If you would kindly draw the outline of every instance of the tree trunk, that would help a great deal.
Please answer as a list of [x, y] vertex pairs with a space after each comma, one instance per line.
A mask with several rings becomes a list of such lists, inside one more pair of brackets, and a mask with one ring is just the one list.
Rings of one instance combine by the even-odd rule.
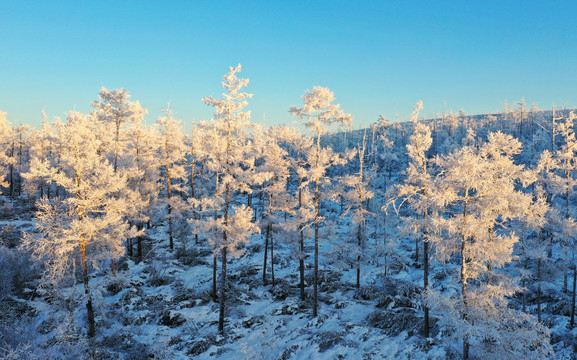
[[[425, 294], [427, 293], [429, 284], [428, 278], [429, 276], [429, 252], [428, 233], [425, 231], [423, 241], [423, 261], [424, 275], [423, 279], [424, 289]], [[430, 328], [429, 309], [427, 305], [424, 305], [424, 335], [427, 339], [430, 335]]]
[[221, 281], [220, 303], [219, 316], [219, 320], [218, 329], [220, 334], [224, 336], [224, 325], [225, 299], [226, 276], [227, 254], [227, 248], [226, 246], [222, 248], [222, 258]]
[[299, 233], [300, 237], [299, 242], [299, 263], [300, 285], [299, 283], [300, 291], [300, 295], [301, 301], [305, 301], [305, 292], [304, 287], [305, 289], [304, 268], [304, 236], [302, 226], [303, 225], [299, 225]]
[[267, 233], [270, 233], [269, 237], [270, 239], [270, 253], [271, 271], [271, 275], [272, 285], [274, 288], [275, 284], [275, 280], [274, 261], [274, 242], [272, 233], [271, 229], [273, 224], [269, 223], [267, 227]]
[[[356, 280], [356, 286], [359, 290], [360, 286], [361, 259], [362, 239], [362, 226], [360, 222], [358, 225], [357, 240], [357, 244], [359, 249], [359, 253], [357, 257], [357, 261]], [[362, 206], [361, 209], [362, 211]]]
[[88, 331], [88, 336], [91, 338], [95, 336], [95, 319], [92, 301], [89, 283], [88, 271], [86, 253], [86, 247], [83, 243], [80, 247], [82, 260], [83, 274], [83, 279], [85, 292], [87, 299], [86, 306], [87, 310], [89, 330]]
[[318, 317], [318, 289], [319, 255], [319, 234], [320, 204], [320, 198], [318, 182], [315, 186], [315, 213], [314, 236], [314, 282], [313, 286], [314, 298], [313, 313], [313, 317]]
[[269, 238], [269, 229], [268, 225], [266, 229], [265, 240], [264, 258], [263, 267], [263, 285], [267, 285], [266, 271], [267, 267], [268, 256]]
[[541, 295], [541, 258], [538, 259], [537, 268], [537, 307], [538, 321], [541, 322], [541, 300], [542, 302]]
[[127, 239], [127, 250], [128, 256], [132, 258], [133, 256], [133, 243], [131, 238]]
[[[461, 268], [460, 274], [461, 280], [461, 285], [463, 308], [463, 314], [462, 316], [464, 320], [467, 320], [468, 306], [468, 298], [467, 287], [468, 283], [467, 266], [467, 261], [465, 252], [466, 248], [466, 244], [467, 238], [464, 232], [462, 235], [460, 252]], [[465, 334], [463, 337], [463, 360], [469, 360], [469, 335]], [[467, 221], [467, 204], [465, 203], [463, 210], [463, 229]], [[467, 190], [466, 196], [468, 196], [468, 192]]]
[[[220, 302], [219, 319], [219, 323], [218, 327], [220, 335], [224, 335], [224, 319], [225, 315], [226, 287], [227, 245], [228, 238], [227, 234], [227, 230], [229, 215], [230, 193], [230, 186], [227, 182], [225, 189], [225, 193], [224, 218], [224, 225], [223, 238], [225, 246], [223, 246], [222, 251], [221, 287]], [[228, 145], [227, 150], [228, 152]]]
[[575, 323], [575, 293], [577, 290], [577, 266], [573, 265], [573, 290], [571, 294], [571, 322], [570, 326], [572, 330]]
[[142, 261], [142, 236], [138, 236], [137, 241], [137, 254], [138, 262]]
[[[305, 292], [304, 287], [305, 289], [304, 268], [304, 239], [303, 226], [299, 223], [298, 229], [299, 231], [299, 259], [300, 289], [300, 295], [301, 301], [305, 301]], [[299, 214], [302, 206], [302, 180], [299, 175], [298, 182], [298, 204]], [[297, 155], [297, 160], [300, 165], [300, 151]]]
[[[14, 176], [14, 165], [11, 163], [9, 167], [9, 195], [12, 197], [14, 194], [14, 181], [15, 183]], [[10, 157], [13, 158], [14, 154], [14, 143], [12, 143], [12, 145], [10, 153]]]
[[213, 298], [216, 299], [217, 297], [217, 255], [215, 254], [213, 254], [213, 284], [212, 288]]
[[167, 190], [168, 210], [169, 242], [169, 247], [171, 250], [174, 248], [173, 235], [172, 213], [171, 194], [171, 185], [170, 166], [168, 162], [166, 164], [166, 168], [167, 176], [166, 174], [167, 186]]

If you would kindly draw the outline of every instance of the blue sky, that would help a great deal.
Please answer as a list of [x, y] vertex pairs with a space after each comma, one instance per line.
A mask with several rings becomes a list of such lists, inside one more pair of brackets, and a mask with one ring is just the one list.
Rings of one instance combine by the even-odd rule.
[[536, 103], [543, 109], [553, 105], [573, 107], [577, 106], [577, 26], [574, 19], [577, 2], [571, 1], [296, 1], [18, 1], [0, 0], [0, 110], [7, 112], [11, 122], [38, 125], [44, 105], [49, 117], [62, 116], [71, 109], [89, 113], [100, 88], [125, 88], [150, 111], [146, 122], [153, 123], [169, 100], [179, 119], [186, 124], [211, 117], [213, 110], [202, 103], [201, 98], [208, 95], [221, 97], [220, 79], [230, 65], [243, 64], [242, 76], [251, 80], [247, 91], [255, 94], [249, 105], [255, 122], [261, 122], [266, 113], [267, 124], [291, 123], [288, 106], [301, 104], [304, 91], [316, 85], [329, 87], [335, 94], [343, 110], [355, 116], [355, 128], [375, 121], [380, 113], [392, 120], [405, 120], [418, 100], [425, 102], [422, 114], [430, 116], [443, 111], [444, 106], [455, 111], [463, 109], [470, 114], [502, 110], [505, 99], [513, 104], [523, 96], [528, 104]]

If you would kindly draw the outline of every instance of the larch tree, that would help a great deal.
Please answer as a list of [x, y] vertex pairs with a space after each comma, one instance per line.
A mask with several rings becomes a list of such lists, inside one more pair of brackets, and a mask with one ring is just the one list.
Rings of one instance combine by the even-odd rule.
[[12, 127], [6, 116], [7, 113], [0, 111], [0, 145], [2, 149], [0, 151], [0, 186], [4, 187], [8, 187], [12, 188], [11, 182], [8, 181], [13, 177], [14, 158], [9, 150], [11, 146], [14, 136]]
[[100, 142], [97, 137], [93, 119], [79, 113], [71, 112], [68, 116], [67, 123], [56, 123], [56, 138], [62, 147], [57, 170], [48, 167], [49, 179], [62, 188], [63, 192], [60, 197], [52, 201], [43, 198], [38, 202], [37, 223], [38, 233], [32, 234], [25, 239], [23, 246], [30, 249], [34, 255], [44, 262], [46, 271], [44, 275], [45, 283], [56, 284], [73, 268], [79, 256], [82, 269], [86, 307], [88, 315], [88, 337], [95, 336], [96, 323], [90, 284], [90, 268], [98, 266], [99, 261], [120, 256], [124, 253], [123, 240], [138, 234], [131, 230], [124, 216], [128, 205], [125, 200], [112, 195], [126, 187], [126, 178], [115, 172], [113, 166], [99, 152]]
[[356, 245], [352, 247], [348, 253], [349, 258], [351, 258], [351, 263], [356, 269], [356, 287], [360, 289], [361, 277], [361, 266], [366, 263], [366, 232], [365, 230], [367, 218], [372, 215], [367, 208], [367, 202], [373, 198], [374, 194], [369, 188], [369, 180], [366, 174], [365, 154], [366, 152], [366, 136], [363, 136], [362, 143], [354, 150], [359, 166], [357, 174], [344, 176], [341, 181], [344, 186], [345, 190], [343, 197], [345, 205], [345, 211], [343, 215], [345, 216], [352, 212], [352, 221], [355, 226], [353, 232], [353, 237], [356, 241]]
[[51, 155], [53, 146], [54, 139], [52, 126], [48, 123], [46, 113], [42, 110], [42, 115], [43, 119], [41, 128], [31, 134], [30, 158], [30, 169], [23, 175], [26, 178], [28, 191], [32, 195], [38, 193], [40, 198], [50, 198], [50, 176], [48, 172], [52, 159]]
[[181, 122], [174, 119], [174, 113], [168, 105], [163, 111], [164, 115], [158, 118], [157, 123], [161, 145], [159, 148], [160, 155], [159, 156], [165, 185], [167, 200], [167, 218], [168, 224], [169, 246], [171, 250], [174, 248], [174, 239], [175, 226], [182, 217], [181, 214], [184, 208], [184, 204], [182, 196], [174, 196], [173, 193], [179, 194], [183, 194], [185, 190], [182, 185], [183, 180], [186, 179], [186, 171], [184, 165], [186, 150], [185, 138], [182, 129]]
[[266, 275], [268, 254], [267, 253], [270, 247], [270, 261], [272, 286], [275, 286], [274, 259], [274, 233], [277, 229], [279, 221], [278, 217], [291, 211], [291, 200], [286, 189], [289, 176], [289, 161], [287, 158], [287, 152], [280, 146], [278, 137], [282, 137], [282, 132], [279, 133], [277, 128], [271, 128], [265, 129], [259, 126], [253, 134], [254, 141], [253, 150], [258, 151], [255, 155], [259, 164], [255, 169], [255, 177], [259, 178], [254, 182], [263, 184], [261, 190], [264, 193], [267, 200], [267, 207], [263, 217], [261, 229], [265, 229], [265, 248], [263, 264], [263, 282], [265, 285], [269, 282]]
[[[133, 102], [128, 99], [132, 96], [124, 89], [109, 90], [103, 87], [99, 93], [99, 99], [91, 104], [94, 109], [91, 114], [97, 122], [100, 145], [99, 152], [106, 156], [113, 167], [115, 173], [121, 173], [127, 178], [131, 177], [134, 179], [140, 177], [141, 173], [137, 169], [134, 156], [129, 150], [129, 145], [134, 139], [129, 137], [132, 128], [140, 125], [147, 110], [142, 108], [138, 101]], [[129, 186], [112, 195], [118, 197], [130, 198], [134, 205], [132, 213], [127, 213], [127, 218], [137, 213], [142, 206], [141, 202], [146, 200], [138, 194], [139, 189]], [[111, 258], [111, 269], [115, 272], [115, 258]]]
[[328, 126], [334, 123], [347, 126], [352, 122], [353, 116], [342, 111], [339, 104], [332, 104], [335, 98], [334, 93], [327, 88], [315, 86], [312, 91], [307, 90], [303, 96], [303, 107], [291, 106], [289, 112], [303, 122], [306, 127], [312, 131], [316, 139], [315, 146], [312, 151], [307, 157], [310, 167], [308, 177], [308, 181], [314, 189], [314, 211], [315, 215], [314, 224], [314, 285], [313, 283], [314, 294], [313, 317], [318, 316], [318, 283], [319, 261], [319, 226], [322, 219], [320, 211], [320, 206], [322, 194], [320, 190], [323, 187], [329, 185], [331, 181], [326, 175], [327, 168], [338, 162], [338, 157], [333, 154], [331, 150], [321, 146], [321, 136], [328, 131]]
[[[142, 107], [138, 101], [134, 102], [127, 100], [132, 96], [124, 89], [119, 89], [109, 90], [103, 87], [99, 93], [99, 100], [91, 102], [94, 108], [93, 115], [106, 128], [102, 131], [110, 136], [102, 140], [112, 142], [109, 149], [105, 149], [107, 152], [115, 171], [118, 171], [119, 159], [123, 150], [124, 144], [128, 139], [126, 137], [126, 129], [128, 125], [142, 121], [143, 117], [148, 111]], [[103, 144], [104, 147], [109, 144]]]
[[296, 232], [297, 249], [296, 254], [299, 264], [299, 281], [300, 297], [301, 301], [305, 301], [305, 260], [307, 256], [305, 252], [305, 233], [313, 222], [314, 218], [314, 207], [313, 196], [307, 186], [307, 171], [306, 154], [310, 153], [313, 146], [313, 139], [305, 136], [296, 129], [291, 127], [284, 127], [282, 130], [282, 142], [286, 144], [290, 149], [289, 164], [289, 169], [292, 174], [291, 177], [296, 178], [296, 189], [293, 195], [293, 208], [294, 216], [286, 221], [284, 225], [285, 229], [290, 232]]
[[215, 253], [220, 253], [222, 259], [221, 272], [220, 303], [218, 328], [220, 333], [224, 333], [225, 306], [226, 300], [226, 284], [228, 256], [235, 257], [243, 253], [238, 247], [242, 244], [247, 243], [251, 234], [259, 232], [258, 226], [251, 222], [251, 209], [243, 205], [238, 207], [232, 206], [232, 198], [237, 191], [248, 191], [254, 167], [254, 159], [249, 156], [246, 137], [246, 128], [250, 126], [250, 111], [243, 111], [252, 95], [241, 90], [248, 85], [249, 79], [239, 79], [236, 74], [242, 70], [240, 65], [229, 68], [229, 72], [223, 77], [222, 85], [225, 90], [221, 99], [210, 97], [203, 98], [203, 103], [215, 107], [215, 112], [213, 124], [215, 132], [218, 136], [215, 140], [220, 142], [219, 151], [212, 157], [211, 161], [217, 175], [220, 179], [219, 186], [225, 187], [223, 191], [217, 191], [213, 199], [209, 202], [215, 210], [215, 214], [221, 213], [219, 217], [205, 219], [206, 228], [211, 230], [212, 235], [209, 239], [215, 249]]
[[435, 246], [435, 255], [441, 262], [455, 257], [459, 265], [455, 292], [447, 291], [443, 293], [431, 289], [427, 296], [427, 305], [444, 314], [441, 322], [453, 330], [455, 335], [461, 337], [463, 344], [463, 359], [469, 359], [471, 345], [479, 347], [483, 353], [498, 358], [521, 356], [544, 358], [550, 354], [547, 331], [531, 317], [507, 308], [507, 298], [518, 291], [513, 278], [504, 272], [497, 272], [512, 261], [513, 246], [520, 239], [505, 225], [511, 221], [527, 217], [542, 218], [542, 206], [534, 206], [531, 194], [521, 191], [518, 186], [527, 186], [535, 180], [522, 166], [514, 164], [513, 157], [521, 152], [521, 143], [509, 135], [493, 132], [485, 144], [474, 146], [466, 146], [443, 157], [438, 161], [439, 173], [433, 184], [431, 194], [440, 214], [433, 219], [437, 231], [428, 238]]
[[[563, 288], [566, 292], [568, 288], [568, 273], [569, 269], [573, 270], [572, 308], [570, 326], [573, 327], [575, 323], [575, 302], [577, 290], [577, 240], [577, 229], [574, 224], [575, 220], [574, 207], [571, 201], [573, 190], [577, 185], [577, 180], [574, 175], [577, 170], [577, 162], [575, 158], [577, 151], [577, 141], [574, 129], [574, 122], [577, 117], [574, 112], [570, 112], [568, 117], [561, 121], [556, 122], [553, 130], [564, 143], [552, 153], [546, 150], [541, 154], [538, 166], [541, 181], [548, 194], [549, 201], [554, 209], [558, 212], [560, 219], [557, 227], [562, 231], [558, 231], [557, 242], [562, 250], [561, 254], [565, 254], [564, 262], [569, 265], [564, 267], [564, 275]], [[550, 238], [549, 255], [552, 256], [555, 229], [551, 229]], [[550, 216], [556, 217], [553, 211]]]
[[[430, 168], [431, 162], [427, 155], [432, 143], [431, 129], [423, 123], [418, 121], [418, 114], [423, 105], [420, 100], [411, 115], [413, 123], [413, 133], [410, 137], [410, 142], [407, 146], [408, 155], [410, 159], [409, 165], [406, 171], [407, 177], [404, 183], [396, 186], [395, 193], [395, 197], [407, 202], [415, 216], [405, 219], [406, 227], [416, 235], [415, 240], [415, 258], [418, 263], [419, 245], [419, 239], [422, 239], [423, 247], [423, 290], [425, 295], [429, 288], [429, 234], [432, 230], [430, 214], [433, 207], [433, 202], [431, 198], [431, 185], [433, 178]], [[430, 329], [429, 316], [429, 307], [424, 303], [424, 335], [428, 338]]]
[[[142, 231], [146, 223], [150, 224], [151, 219], [158, 202], [158, 184], [160, 178], [158, 160], [159, 144], [157, 133], [153, 127], [143, 125], [142, 122], [137, 122], [128, 129], [127, 137], [131, 140], [127, 143], [126, 152], [126, 156], [132, 159], [131, 171], [127, 171], [127, 187], [132, 191], [125, 193], [131, 200], [130, 222]], [[143, 252], [142, 236], [138, 236], [136, 246], [136, 257], [140, 262], [143, 257]], [[129, 256], [134, 256], [133, 242], [130, 238], [127, 244]]]

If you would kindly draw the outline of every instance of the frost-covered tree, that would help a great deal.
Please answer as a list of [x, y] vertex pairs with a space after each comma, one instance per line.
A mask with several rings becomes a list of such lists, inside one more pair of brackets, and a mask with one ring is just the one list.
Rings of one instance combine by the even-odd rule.
[[[134, 180], [142, 175], [137, 169], [135, 158], [130, 150], [130, 143], [135, 140], [130, 136], [134, 128], [140, 126], [144, 116], [147, 112], [138, 101], [133, 102], [128, 99], [132, 96], [124, 89], [109, 90], [103, 87], [100, 91], [98, 101], [92, 101], [92, 116], [96, 120], [100, 143], [99, 152], [107, 157], [115, 172], [122, 173], [126, 179], [132, 178], [131, 185], [136, 184]], [[134, 205], [131, 212], [127, 213], [127, 217], [136, 216], [146, 204], [146, 198], [140, 196], [138, 187], [128, 186], [112, 196], [130, 198], [130, 203]], [[111, 258], [111, 270], [115, 271], [115, 258]]]
[[352, 259], [351, 265], [356, 266], [356, 287], [360, 289], [361, 268], [362, 264], [366, 263], [366, 232], [365, 230], [367, 217], [372, 215], [367, 208], [367, 202], [373, 198], [374, 194], [369, 188], [369, 183], [370, 179], [367, 179], [365, 167], [366, 138], [363, 137], [362, 145], [360, 145], [355, 149], [359, 165], [358, 173], [352, 175], [344, 176], [341, 181], [347, 191], [342, 195], [345, 203], [345, 213], [342, 215], [348, 215], [349, 211], [353, 213], [353, 224], [357, 225], [353, 235], [356, 240], [356, 246], [349, 248], [348, 257]]
[[[441, 262], [455, 257], [459, 266], [456, 291], [441, 293], [434, 290], [429, 292], [427, 304], [443, 314], [442, 322], [463, 340], [463, 358], [468, 359], [471, 345], [480, 348], [483, 353], [491, 353], [497, 358], [524, 356], [535, 358], [547, 356], [551, 349], [546, 343], [547, 332], [531, 318], [507, 308], [507, 298], [515, 293], [518, 289], [510, 275], [497, 271], [512, 261], [513, 246], [519, 238], [507, 228], [506, 223], [517, 219], [531, 217], [539, 221], [543, 216], [541, 206], [534, 206], [531, 195], [518, 190], [520, 185], [527, 186], [535, 180], [521, 165], [514, 164], [513, 157], [521, 152], [521, 143], [509, 135], [492, 132], [487, 143], [477, 146], [466, 146], [445, 156], [438, 161], [440, 175], [435, 180], [432, 194], [436, 206], [446, 209], [447, 214], [441, 214], [434, 219], [437, 235], [429, 237], [435, 246], [435, 255]], [[526, 332], [522, 341], [515, 338], [522, 327]]]
[[38, 232], [26, 238], [24, 246], [31, 249], [34, 255], [43, 261], [45, 265], [44, 281], [48, 284], [58, 284], [74, 267], [79, 256], [82, 271], [90, 337], [95, 336], [95, 319], [89, 276], [90, 268], [97, 266], [100, 260], [118, 257], [124, 253], [122, 242], [129, 237], [136, 235], [124, 219], [128, 205], [124, 199], [112, 195], [126, 187], [126, 178], [115, 172], [113, 166], [99, 152], [100, 143], [92, 119], [80, 113], [70, 112], [66, 123], [56, 123], [56, 138], [62, 147], [57, 171], [52, 171], [52, 165], [47, 169], [51, 180], [64, 190], [60, 197], [51, 201], [42, 198], [38, 203], [37, 222]]
[[203, 98], [203, 103], [215, 107], [215, 119], [212, 123], [215, 134], [215, 152], [210, 154], [211, 166], [216, 174], [216, 180], [220, 187], [224, 187], [223, 191], [218, 190], [211, 199], [207, 199], [205, 208], [212, 207], [215, 211], [215, 215], [220, 213], [220, 217], [204, 218], [204, 227], [210, 230], [212, 235], [209, 239], [215, 250], [222, 257], [219, 319], [219, 333], [224, 331], [225, 304], [226, 296], [227, 256], [235, 257], [240, 255], [239, 245], [247, 242], [251, 234], [259, 231], [258, 227], [251, 222], [251, 209], [245, 206], [236, 207], [232, 206], [232, 197], [238, 191], [248, 191], [255, 159], [248, 156], [246, 133], [245, 129], [250, 125], [250, 111], [243, 111], [248, 103], [246, 99], [253, 96], [241, 90], [248, 85], [249, 79], [239, 79], [236, 74], [242, 70], [240, 65], [229, 68], [229, 73], [223, 76], [222, 85], [225, 90], [220, 100], [210, 97]]
[[267, 285], [266, 269], [267, 271], [267, 253], [270, 246], [270, 258], [272, 286], [275, 286], [274, 259], [274, 239], [273, 235], [279, 222], [278, 217], [290, 212], [291, 208], [291, 198], [286, 190], [289, 173], [289, 161], [287, 158], [287, 152], [279, 144], [279, 136], [282, 140], [283, 131], [276, 128], [264, 129], [258, 126], [253, 136], [254, 142], [253, 149], [259, 153], [254, 155], [258, 164], [255, 170], [256, 182], [263, 184], [260, 191], [264, 193], [267, 200], [267, 208], [263, 216], [261, 228], [265, 228], [265, 247], [263, 267], [263, 283]]
[[165, 185], [167, 200], [167, 214], [169, 242], [169, 246], [171, 250], [174, 248], [174, 229], [175, 225], [181, 217], [181, 213], [184, 208], [184, 203], [181, 196], [173, 196], [173, 193], [182, 194], [186, 191], [182, 186], [182, 182], [186, 179], [186, 171], [184, 165], [186, 150], [185, 140], [180, 121], [174, 119], [174, 114], [169, 105], [163, 111], [165, 115], [158, 118], [157, 125], [159, 132], [159, 139], [162, 145], [159, 147], [160, 155], [160, 163]]
[[299, 281], [300, 297], [303, 302], [305, 299], [305, 265], [304, 261], [306, 257], [304, 241], [305, 237], [305, 233], [313, 222], [314, 218], [314, 206], [313, 197], [309, 189], [306, 185], [307, 168], [306, 159], [306, 154], [310, 153], [313, 146], [313, 139], [304, 135], [294, 128], [290, 127], [282, 127], [282, 141], [290, 148], [289, 167], [293, 178], [296, 178], [296, 190], [293, 194], [293, 207], [294, 217], [285, 222], [285, 229], [289, 232], [296, 232], [296, 241], [298, 245], [297, 256], [299, 263]]
[[30, 163], [30, 167], [27, 173], [23, 174], [27, 180], [28, 193], [34, 194], [38, 192], [40, 198], [46, 197], [50, 198], [50, 176], [47, 170], [53, 160], [52, 154], [54, 138], [53, 137], [53, 130], [51, 126], [48, 122], [46, 113], [42, 110], [42, 115], [43, 119], [41, 128], [37, 131], [33, 132], [30, 139], [30, 153], [31, 158]]
[[29, 160], [29, 150], [30, 146], [29, 141], [29, 134], [33, 128], [26, 124], [17, 126], [14, 130], [14, 135], [12, 145], [10, 150], [13, 158], [13, 173], [11, 176], [12, 189], [13, 189], [12, 193], [19, 196], [22, 194], [23, 182], [22, 174], [27, 171]]
[[116, 172], [118, 169], [118, 165], [127, 137], [127, 125], [135, 123], [141, 122], [147, 110], [142, 108], [138, 101], [135, 102], [129, 101], [130, 95], [125, 89], [119, 89], [109, 90], [103, 87], [99, 93], [99, 100], [91, 102], [94, 109], [93, 114], [103, 127], [103, 145]]
[[[577, 240], [577, 229], [575, 222], [574, 206], [572, 205], [571, 198], [574, 189], [577, 185], [577, 179], [573, 176], [577, 168], [577, 162], [575, 158], [577, 151], [577, 141], [574, 130], [574, 122], [577, 117], [574, 112], [570, 112], [568, 117], [561, 121], [556, 122], [553, 131], [559, 135], [563, 142], [553, 153], [546, 150], [541, 154], [538, 166], [541, 182], [548, 193], [548, 198], [553, 208], [558, 212], [560, 219], [557, 224], [560, 231], [550, 228], [550, 242], [549, 253], [552, 257], [553, 249], [553, 233], [557, 233], [558, 244], [561, 248], [564, 255], [564, 262], [570, 266], [564, 266], [564, 290], [568, 289], [568, 269], [573, 270], [572, 308], [570, 326], [573, 327], [575, 322], [575, 302], [577, 290]], [[556, 217], [553, 211], [550, 217]]]
[[7, 119], [5, 112], [0, 111], [0, 145], [2, 146], [2, 150], [0, 152], [0, 186], [6, 187], [9, 185], [6, 181], [8, 170], [11, 160], [6, 150], [8, 146], [6, 145], [10, 142], [11, 134], [12, 130], [10, 124]]
[[[415, 255], [416, 261], [419, 261], [419, 239], [422, 239], [423, 247], [423, 288], [425, 295], [429, 287], [429, 234], [432, 228], [430, 213], [434, 206], [431, 197], [431, 185], [433, 178], [430, 170], [431, 162], [427, 155], [432, 143], [431, 129], [426, 125], [418, 121], [418, 115], [423, 103], [419, 101], [411, 115], [411, 119], [413, 123], [413, 134], [410, 138], [410, 142], [407, 146], [408, 154], [411, 161], [406, 171], [407, 177], [404, 183], [396, 186], [396, 197], [407, 201], [415, 216], [405, 219], [406, 227], [416, 234], [415, 241]], [[429, 318], [429, 308], [425, 303], [424, 308], [424, 335], [428, 338], [430, 329]]]
[[14, 152], [14, 132], [11, 125], [6, 116], [5, 112], [0, 111], [0, 144], [2, 148], [0, 151], [0, 186], [5, 187], [9, 187], [9, 194], [13, 196], [14, 186], [14, 167], [15, 163]]
[[[158, 156], [159, 146], [158, 135], [153, 127], [144, 126], [141, 122], [135, 122], [128, 130], [127, 136], [130, 140], [127, 145], [126, 150], [126, 157], [131, 159], [130, 166], [131, 171], [125, 171], [127, 178], [127, 190], [124, 194], [128, 198], [131, 208], [129, 214], [129, 221], [143, 231], [145, 223], [149, 223], [153, 215], [158, 202], [159, 164]], [[139, 261], [142, 260], [142, 236], [138, 236], [137, 241], [137, 252], [136, 257]], [[129, 256], [133, 256], [133, 239], [128, 239], [127, 247]]]
[[307, 159], [310, 165], [308, 177], [308, 181], [314, 189], [314, 211], [315, 215], [314, 224], [314, 245], [315, 249], [314, 256], [314, 296], [313, 315], [315, 318], [318, 314], [318, 281], [319, 259], [319, 225], [322, 220], [320, 212], [320, 203], [322, 195], [320, 188], [329, 185], [331, 181], [326, 175], [326, 171], [331, 165], [339, 162], [338, 156], [332, 153], [331, 148], [322, 148], [320, 143], [321, 135], [328, 131], [328, 126], [335, 123], [347, 126], [352, 122], [353, 117], [349, 114], [345, 114], [340, 108], [340, 104], [331, 104], [334, 100], [334, 93], [327, 88], [315, 86], [312, 91], [307, 90], [303, 96], [304, 103], [302, 107], [291, 106], [289, 111], [291, 115], [296, 116], [303, 122], [306, 127], [312, 131], [316, 139], [315, 147], [313, 148], [311, 153], [307, 154]]

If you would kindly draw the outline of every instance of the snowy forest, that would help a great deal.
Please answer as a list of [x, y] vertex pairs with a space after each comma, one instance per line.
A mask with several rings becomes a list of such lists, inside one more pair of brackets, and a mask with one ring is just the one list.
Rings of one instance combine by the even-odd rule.
[[222, 77], [223, 95], [203, 97], [204, 104], [215, 109], [213, 119], [194, 123], [189, 133], [168, 103], [153, 125], [143, 121], [148, 111], [124, 89], [96, 89], [91, 113], [69, 112], [64, 119], [44, 117], [41, 128], [11, 124], [9, 114], [0, 111], [0, 358], [9, 359], [574, 359], [577, 355], [577, 331], [575, 321], [577, 281], [577, 143], [574, 111], [563, 108], [543, 110], [520, 99], [496, 114], [469, 115], [462, 110], [424, 119], [421, 100], [405, 112], [410, 121], [392, 122], [382, 116], [362, 130], [329, 88], [314, 86], [286, 107], [299, 126], [266, 126], [252, 119], [247, 107], [251, 98], [239, 64]]

